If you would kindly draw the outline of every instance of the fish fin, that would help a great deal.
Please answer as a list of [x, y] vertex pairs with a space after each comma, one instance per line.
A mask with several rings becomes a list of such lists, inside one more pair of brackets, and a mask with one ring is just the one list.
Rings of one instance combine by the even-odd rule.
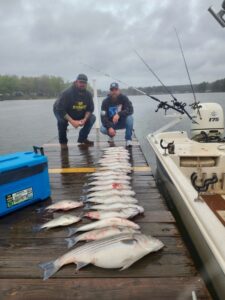
[[36, 211], [38, 213], [43, 213], [46, 209], [46, 207], [40, 207], [42, 208], [37, 208]]
[[78, 271], [82, 268], [89, 264], [89, 261], [88, 263], [86, 262], [75, 262], [76, 266], [76, 271]]
[[84, 210], [86, 211], [91, 209], [90, 205], [88, 204], [86, 204], [83, 209]]
[[77, 228], [68, 228], [68, 237], [69, 237], [76, 233], [77, 232]]
[[[84, 216], [85, 212], [81, 211], [83, 212], [80, 212], [79, 216], [78, 214], [78, 218], [80, 218], [79, 222], [80, 220], [81, 222], [81, 220]], [[83, 209], [84, 209], [84, 208], [83, 207]]]
[[70, 248], [77, 244], [78, 241], [77, 238], [73, 237], [75, 238], [71, 237], [73, 238], [66, 238], [65, 241], [67, 241], [68, 245], [67, 244], [68, 248]]
[[32, 232], [33, 232], [35, 233], [40, 231], [45, 228], [41, 226], [44, 226], [42, 225], [34, 225], [32, 228]]
[[132, 245], [137, 242], [133, 239], [129, 239], [121, 241], [121, 243], [128, 245]]
[[122, 271], [128, 268], [137, 261], [137, 257], [136, 259], [132, 259], [128, 258], [130, 259], [125, 259], [123, 263], [125, 265], [119, 270]]
[[61, 266], [57, 265], [56, 261], [51, 261], [44, 263], [38, 265], [44, 270], [44, 275], [43, 280], [46, 280], [54, 274], [61, 268], [59, 267]]

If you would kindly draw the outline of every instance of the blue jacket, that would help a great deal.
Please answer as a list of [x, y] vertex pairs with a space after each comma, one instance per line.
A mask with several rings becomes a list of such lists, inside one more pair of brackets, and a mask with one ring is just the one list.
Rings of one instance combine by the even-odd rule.
[[128, 97], [122, 94], [120, 94], [117, 98], [116, 100], [112, 99], [111, 95], [104, 99], [102, 103], [101, 110], [101, 117], [102, 125], [108, 129], [108, 128], [113, 127], [113, 123], [112, 120], [114, 115], [117, 114], [122, 118], [133, 114], [133, 107], [131, 102], [128, 98]]

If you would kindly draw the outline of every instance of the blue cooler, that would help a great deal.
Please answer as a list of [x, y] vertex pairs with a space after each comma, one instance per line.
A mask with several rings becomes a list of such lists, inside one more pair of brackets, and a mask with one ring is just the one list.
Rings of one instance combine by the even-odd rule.
[[44, 200], [50, 196], [50, 189], [47, 158], [44, 154], [43, 148], [34, 147], [34, 152], [20, 152], [7, 155], [1, 155], [0, 158], [0, 217], [37, 201]]

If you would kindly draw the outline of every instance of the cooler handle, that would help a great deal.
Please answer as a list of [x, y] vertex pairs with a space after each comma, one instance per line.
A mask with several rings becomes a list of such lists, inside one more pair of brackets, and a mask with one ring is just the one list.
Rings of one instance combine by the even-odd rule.
[[37, 155], [39, 150], [41, 154], [42, 155], [44, 156], [44, 148], [43, 147], [33, 146], [34, 151]]

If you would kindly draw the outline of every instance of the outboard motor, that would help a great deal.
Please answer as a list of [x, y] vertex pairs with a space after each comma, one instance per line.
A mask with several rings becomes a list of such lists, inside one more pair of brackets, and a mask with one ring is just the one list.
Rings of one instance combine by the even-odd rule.
[[220, 104], [216, 103], [201, 103], [200, 113], [200, 117], [197, 113], [197, 117], [195, 119], [197, 123], [193, 123], [191, 129], [191, 138], [197, 141], [197, 140], [201, 141], [200, 135], [204, 135], [210, 138], [211, 137], [221, 138], [224, 132], [224, 115], [223, 110]]
[[217, 13], [211, 8], [213, 7], [209, 7], [208, 11], [210, 12], [219, 23], [222, 27], [225, 27], [225, 15], [224, 17], [225, 13], [225, 0], [224, 0], [222, 4], [222, 10], [221, 10]]

